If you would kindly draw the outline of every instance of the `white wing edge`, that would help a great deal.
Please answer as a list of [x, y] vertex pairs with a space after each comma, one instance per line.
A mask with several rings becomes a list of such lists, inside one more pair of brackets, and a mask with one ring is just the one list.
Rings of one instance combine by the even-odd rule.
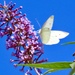
[[51, 15], [46, 21], [43, 25], [42, 28], [49, 28], [51, 30], [53, 25], [54, 19], [54, 15]]
[[[53, 38], [56, 34], [57, 38], [62, 39], [68, 36], [70, 34], [68, 32], [57, 30], [51, 30], [51, 36], [53, 36]], [[60, 33], [60, 35], [58, 34]], [[54, 34], [53, 35], [53, 33], [54, 33]], [[58, 36], [59, 35], [59, 38]]]

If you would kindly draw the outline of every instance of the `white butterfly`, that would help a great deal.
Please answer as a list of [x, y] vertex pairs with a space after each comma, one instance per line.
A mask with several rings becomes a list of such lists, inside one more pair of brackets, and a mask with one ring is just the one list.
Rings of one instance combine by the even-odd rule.
[[51, 30], [53, 25], [54, 17], [54, 15], [52, 15], [52, 16], [48, 18], [48, 19], [44, 24], [42, 28], [40, 29], [38, 33], [39, 33], [43, 44], [47, 45], [51, 45], [56, 44], [60, 42], [60, 39], [62, 39], [69, 35], [69, 33], [67, 32], [55, 30]]

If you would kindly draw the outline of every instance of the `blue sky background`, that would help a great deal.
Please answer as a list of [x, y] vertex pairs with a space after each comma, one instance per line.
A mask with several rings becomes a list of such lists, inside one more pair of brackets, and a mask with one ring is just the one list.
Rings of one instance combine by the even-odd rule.
[[[48, 58], [49, 62], [64, 61], [72, 61], [75, 59], [72, 56], [72, 55], [75, 50], [75, 45], [71, 45], [63, 46], [60, 44], [70, 41], [75, 41], [75, 0], [12, 0], [13, 3], [16, 3], [16, 6], [15, 7], [23, 6], [22, 13], [26, 13], [27, 14], [27, 18], [31, 21], [35, 28], [35, 30], [38, 30], [40, 28], [35, 19], [36, 18], [37, 18], [41, 26], [42, 26], [45, 21], [46, 21], [49, 16], [53, 15], [55, 16], [54, 18], [54, 22], [52, 30], [59, 30], [66, 31], [70, 33], [69, 36], [61, 40], [59, 44], [55, 45], [48, 46], [44, 45], [44, 55], [40, 58]], [[11, 54], [12, 50], [8, 50], [7, 52], [5, 45], [5, 38], [7, 37], [4, 37], [0, 39], [0, 75], [23, 75], [25, 74], [21, 72], [20, 73], [19, 68], [14, 68], [12, 63], [10, 63], [10, 58], [12, 58]], [[68, 75], [70, 71], [70, 69], [66, 70], [64, 70], [56, 72], [54, 72], [50, 74], [47, 75]], [[3, 5], [3, 0], [0, 0], [0, 4], [1, 2]], [[10, 0], [6, 0], [7, 3], [11, 1]], [[33, 75], [37, 75], [33, 72], [32, 70]]]

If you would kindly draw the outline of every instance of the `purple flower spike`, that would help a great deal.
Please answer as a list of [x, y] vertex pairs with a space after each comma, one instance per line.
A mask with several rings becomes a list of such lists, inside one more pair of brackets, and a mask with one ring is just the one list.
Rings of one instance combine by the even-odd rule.
[[[15, 5], [16, 4], [9, 3], [11, 4], [6, 5], [5, 1], [4, 3], [4, 7], [3, 5], [0, 5], [1, 10], [0, 11], [0, 32], [3, 32], [4, 33], [3, 37], [4, 35], [8, 35], [12, 34], [12, 32], [14, 29], [14, 24], [13, 26], [12, 22], [17, 23], [14, 21], [16, 21], [18, 16], [19, 18], [21, 13], [17, 11], [19, 10], [23, 7], [21, 5], [19, 8], [12, 10]], [[1, 36], [1, 35], [0, 34], [0, 36]]]
[[[0, 35], [2, 38], [5, 34], [7, 36], [6, 43], [6, 47], [7, 49], [12, 48], [14, 49], [14, 52], [12, 52], [12, 56], [16, 57], [15, 58], [15, 60], [10, 59], [11, 62], [16, 62], [16, 63], [14, 66], [18, 66], [16, 64], [25, 64], [34, 63], [40, 63], [48, 61], [43, 59], [41, 60], [39, 60], [39, 59], [43, 53], [42, 45], [43, 44], [39, 42], [39, 37], [37, 35], [36, 31], [34, 31], [34, 28], [32, 24], [31, 26], [31, 23], [27, 18], [25, 14], [24, 15], [20, 14], [22, 13], [17, 10], [19, 10], [23, 7], [21, 5], [20, 7], [13, 10], [13, 9], [15, 5], [16, 4], [12, 4], [12, 2], [7, 5], [6, 4], [4, 1], [4, 6], [0, 4], [0, 9], [1, 7], [0, 14]], [[22, 71], [24, 71], [24, 65], [21, 70]], [[40, 69], [37, 69], [38, 72], [41, 72]], [[29, 71], [26, 73], [31, 74]], [[31, 67], [30, 70], [32, 69]]]

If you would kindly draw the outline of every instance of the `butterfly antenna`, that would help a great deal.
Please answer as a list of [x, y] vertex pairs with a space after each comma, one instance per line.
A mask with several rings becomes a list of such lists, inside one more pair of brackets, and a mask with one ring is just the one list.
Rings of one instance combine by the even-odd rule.
[[4, 6], [6, 6], [6, 1], [4, 0]]
[[[37, 33], [41, 34], [40, 33], [41, 31], [41, 26], [38, 20], [37, 19], [36, 17], [35, 19], [40, 28], [38, 31], [37, 29]], [[41, 39], [40, 34], [39, 36], [40, 40]], [[41, 42], [42, 42], [43, 41], [41, 41]]]
[[40, 28], [40, 29], [36, 31], [39, 33], [40, 33], [41, 26], [38, 20], [37, 19], [36, 17], [35, 19]]
[[36, 21], [40, 28], [41, 28], [41, 26], [38, 20], [37, 19], [36, 17], [35, 19]]

